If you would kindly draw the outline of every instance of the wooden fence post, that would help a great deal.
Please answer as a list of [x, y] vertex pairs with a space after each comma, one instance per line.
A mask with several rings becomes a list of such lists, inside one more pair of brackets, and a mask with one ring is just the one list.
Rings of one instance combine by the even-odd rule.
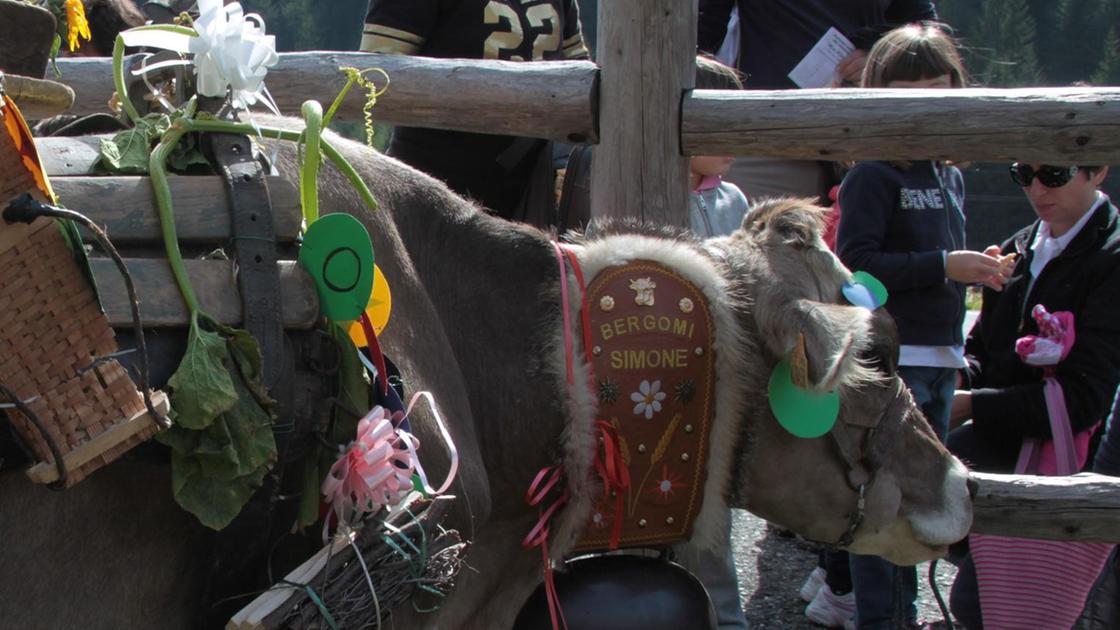
[[595, 150], [592, 165], [591, 212], [593, 217], [636, 217], [645, 222], [654, 222], [684, 227], [688, 225], [688, 160], [681, 151], [680, 116], [683, 93], [694, 86], [697, 0], [609, 0], [599, 3], [597, 59], [601, 69], [600, 112], [600, 144]]

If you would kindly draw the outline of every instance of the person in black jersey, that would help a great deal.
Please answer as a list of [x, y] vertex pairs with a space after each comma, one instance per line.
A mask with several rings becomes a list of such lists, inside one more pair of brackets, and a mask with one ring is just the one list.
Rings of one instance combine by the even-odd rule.
[[[578, 8], [575, 0], [371, 0], [361, 44], [361, 51], [449, 58], [492, 59], [519, 61], [587, 59], [588, 54], [581, 32]], [[455, 192], [475, 200], [494, 214], [510, 219], [525, 220], [532, 210], [525, 197], [537, 166], [546, 168], [545, 174], [551, 174], [550, 164], [542, 165], [541, 160], [551, 160], [546, 140], [416, 128], [396, 128], [388, 154], [447, 183]]]

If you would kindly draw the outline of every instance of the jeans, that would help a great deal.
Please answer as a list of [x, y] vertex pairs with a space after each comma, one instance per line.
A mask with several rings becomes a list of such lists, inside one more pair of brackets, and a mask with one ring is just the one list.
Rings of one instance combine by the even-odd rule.
[[980, 603], [977, 572], [971, 554], [967, 554], [957, 565], [958, 571], [951, 588], [949, 600], [949, 607], [954, 618], [962, 625], [969, 630], [983, 630], [983, 621]]
[[840, 549], [824, 548], [818, 554], [818, 566], [826, 570], [825, 582], [835, 595], [844, 595], [852, 591], [852, 584], [850, 566], [850, 560], [848, 552]]
[[[858, 629], [888, 630], [894, 627], [893, 622], [897, 618], [896, 607], [902, 607], [901, 615], [907, 622], [916, 620], [917, 574], [915, 567], [900, 567], [876, 556], [863, 556], [852, 554], [850, 560], [852, 583], [856, 598]], [[912, 392], [915, 402], [922, 410], [934, 432], [943, 442], [946, 438], [951, 405], [956, 384], [956, 370], [952, 368], [913, 366], [903, 366], [898, 369], [899, 375]]]
[[899, 375], [912, 393], [916, 403], [922, 410], [928, 422], [943, 444], [947, 440], [949, 418], [956, 385], [957, 370], [953, 368], [914, 366], [899, 366], [898, 371]]

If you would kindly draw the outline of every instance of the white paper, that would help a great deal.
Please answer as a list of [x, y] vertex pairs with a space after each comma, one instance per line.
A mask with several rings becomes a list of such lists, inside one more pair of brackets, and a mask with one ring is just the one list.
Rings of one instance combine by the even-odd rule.
[[801, 88], [815, 88], [828, 87], [834, 84], [838, 78], [836, 72], [836, 66], [856, 48], [844, 35], [834, 28], [830, 28], [788, 75], [791, 80]]

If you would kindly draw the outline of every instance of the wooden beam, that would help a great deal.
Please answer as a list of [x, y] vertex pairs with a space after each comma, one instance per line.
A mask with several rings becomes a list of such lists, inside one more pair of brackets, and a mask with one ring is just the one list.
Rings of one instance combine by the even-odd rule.
[[[65, 206], [86, 215], [103, 228], [115, 244], [162, 241], [162, 234], [149, 177], [123, 176], [119, 177], [60, 177], [52, 180], [53, 187], [60, 200]], [[231, 238], [230, 209], [224, 181], [220, 176], [169, 176], [169, 185], [174, 203], [177, 234], [181, 242], [204, 242], [225, 243]], [[269, 176], [266, 182], [271, 203], [274, 231], [278, 242], [292, 242], [299, 233], [301, 222], [300, 201], [295, 186], [278, 176]], [[85, 228], [81, 228], [85, 241], [93, 240]]]
[[80, 136], [76, 137], [41, 137], [34, 140], [42, 167], [50, 177], [61, 177], [91, 175], [96, 174], [100, 156], [100, 143], [102, 138], [98, 136]]
[[[141, 321], [145, 327], [183, 327], [189, 323], [189, 315], [167, 261], [163, 259], [147, 259], [134, 258], [125, 260], [140, 300]], [[185, 265], [202, 310], [223, 324], [238, 325], [242, 320], [242, 308], [232, 261], [218, 260], [186, 260]], [[281, 322], [287, 329], [307, 329], [315, 323], [319, 314], [317, 292], [312, 278], [293, 261], [280, 261]], [[90, 262], [102, 302], [111, 325], [118, 328], [130, 328], [133, 322], [123, 279], [112, 261], [106, 258], [91, 258]]]
[[678, 133], [683, 93], [694, 85], [697, 11], [696, 0], [612, 0], [599, 3], [598, 60], [601, 66], [600, 143], [593, 156], [591, 181], [591, 213], [593, 217], [635, 217], [645, 221], [684, 227], [688, 225], [688, 159], [683, 156]]
[[[301, 103], [312, 98], [329, 107], [346, 81], [339, 67], [382, 68], [392, 80], [389, 90], [378, 98], [372, 117], [381, 122], [444, 129], [549, 138], [571, 143], [593, 143], [597, 140], [594, 93], [599, 69], [588, 61], [522, 62], [444, 59], [331, 51], [281, 53], [279, 64], [269, 72], [265, 82], [284, 114], [298, 116]], [[60, 81], [72, 87], [77, 96], [70, 113], [81, 114], [104, 112], [114, 91], [110, 59], [104, 58], [59, 58]], [[338, 112], [339, 120], [361, 120], [365, 97], [360, 89], [351, 90]], [[382, 87], [384, 80], [374, 72], [365, 75]], [[125, 63], [137, 60], [133, 55]]]
[[1120, 156], [1120, 88], [1027, 88], [1023, 89], [868, 90], [857, 89], [766, 91], [734, 91], [696, 90], [685, 98], [681, 134], [686, 155], [751, 155], [824, 160], [889, 159], [935, 159], [1012, 161], [1067, 164], [1111, 164]]
[[1085, 473], [1066, 477], [1050, 477], [1019, 475], [1000, 475], [973, 472], [971, 476], [980, 486], [973, 502], [974, 516], [972, 532], [1039, 539], [1120, 543], [1120, 478]]

